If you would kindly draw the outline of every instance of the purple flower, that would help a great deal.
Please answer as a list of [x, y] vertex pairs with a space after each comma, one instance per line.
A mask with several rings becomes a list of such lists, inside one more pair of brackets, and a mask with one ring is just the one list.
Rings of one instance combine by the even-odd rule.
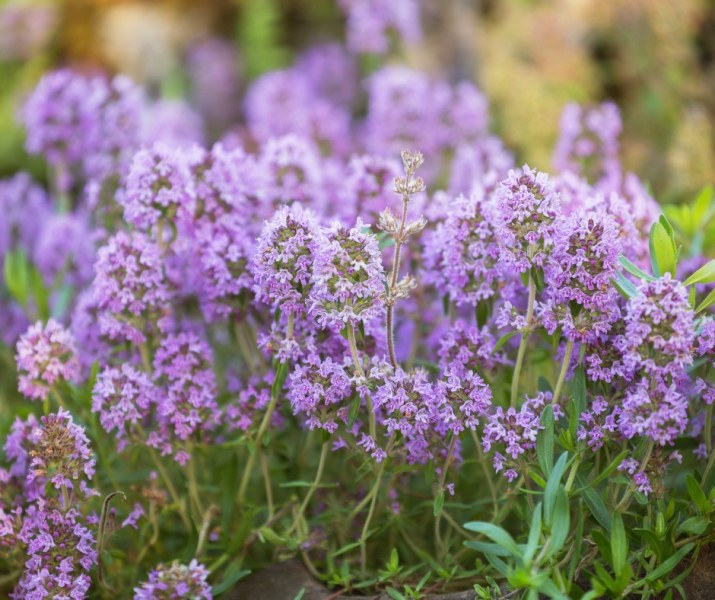
[[163, 271], [161, 253], [158, 246], [141, 233], [128, 234], [120, 231], [109, 240], [106, 246], [100, 248], [95, 268], [96, 276], [93, 286], [97, 307], [100, 312], [99, 322], [102, 333], [113, 339], [127, 340], [139, 345], [146, 340], [146, 335], [163, 315], [166, 309], [169, 298], [169, 292]]
[[0, 58], [3, 62], [18, 61], [27, 61], [41, 53], [46, 46], [57, 24], [59, 11], [57, 5], [13, 3], [3, 4], [0, 10]]
[[313, 353], [300, 364], [296, 365], [288, 380], [288, 398], [294, 413], [305, 416], [307, 425], [310, 429], [319, 428], [333, 433], [337, 430], [340, 421], [347, 422], [349, 405], [348, 401], [353, 391], [349, 377], [343, 364], [334, 361], [329, 357], [322, 359]]
[[561, 130], [554, 154], [554, 165], [557, 171], [568, 171], [584, 176], [592, 183], [604, 183], [612, 185], [620, 181], [621, 171], [619, 157], [619, 137], [622, 129], [622, 125], [618, 107], [613, 102], [606, 102], [600, 105], [591, 107], [583, 107], [573, 102], [565, 106], [561, 119]]
[[631, 374], [639, 372], [649, 376], [664, 376], [680, 377], [693, 360], [694, 348], [694, 313], [689, 303], [687, 289], [679, 282], [671, 278], [667, 272], [664, 276], [652, 281], [641, 281], [638, 285], [638, 294], [629, 299], [624, 317], [626, 324], [624, 335], [617, 343], [624, 356], [624, 363]]
[[16, 600], [49, 598], [82, 599], [88, 596], [91, 583], [90, 572], [97, 561], [94, 536], [83, 523], [80, 514], [73, 508], [64, 511], [52, 507], [41, 500], [29, 506], [19, 537], [26, 546], [27, 555], [22, 576], [10, 597]]
[[498, 293], [500, 284], [504, 277], [503, 263], [501, 253], [489, 215], [492, 209], [484, 195], [484, 190], [476, 191], [468, 198], [460, 196], [453, 204], [444, 223], [439, 225], [435, 234], [425, 246], [425, 264], [427, 271], [427, 280], [435, 284], [439, 293], [443, 295], [447, 294], [457, 305], [470, 304], [474, 306]]
[[18, 340], [16, 358], [19, 380], [18, 388], [21, 393], [31, 399], [44, 401], [48, 398], [54, 385], [62, 381], [78, 382], [80, 377], [80, 366], [73, 336], [54, 319], [50, 319], [46, 325], [38, 321]]
[[612, 409], [604, 397], [599, 395], [593, 398], [589, 408], [580, 414], [579, 418], [580, 422], [578, 430], [577, 437], [580, 441], [586, 441], [589, 448], [595, 451], [599, 450], [607, 441], [617, 438], [618, 428], [617, 422], [618, 418], [621, 413], [621, 409], [618, 405]]
[[520, 170], [512, 170], [497, 189], [495, 218], [497, 234], [503, 250], [503, 258], [520, 272], [525, 272], [532, 267], [544, 268], [547, 257], [551, 254], [554, 242], [555, 222], [559, 214], [559, 199], [547, 175], [525, 166]]
[[393, 0], [389, 2], [381, 2], [377, 0], [340, 0], [339, 4], [347, 18], [347, 44], [350, 50], [357, 53], [386, 54], [390, 48], [390, 36], [394, 34], [400, 39], [410, 44], [418, 42], [422, 37], [419, 9], [419, 0]]
[[489, 190], [495, 188], [497, 183], [505, 178], [509, 170], [514, 167], [514, 159], [512, 155], [505, 147], [500, 138], [490, 135], [482, 135], [477, 140], [465, 142], [457, 146], [451, 163], [449, 185], [449, 193], [454, 196], [461, 194], [469, 195], [474, 191], [475, 185]]
[[352, 157], [349, 162], [345, 173], [341, 179], [339, 191], [341, 202], [338, 208], [342, 217], [351, 223], [358, 217], [364, 218], [371, 223], [377, 223], [380, 213], [395, 203], [395, 193], [393, 189], [393, 181], [401, 172], [399, 165], [396, 161], [370, 155], [358, 155]]
[[296, 61], [295, 69], [305, 77], [314, 93], [335, 105], [348, 107], [353, 104], [358, 94], [358, 66], [355, 58], [347, 53], [343, 45], [339, 43], [332, 42], [319, 44], [309, 48], [300, 54]]
[[613, 218], [601, 211], [578, 212], [558, 220], [551, 262], [547, 265], [545, 276], [548, 291], [546, 303], [542, 310], [541, 318], [550, 334], [560, 325], [568, 338], [574, 340], [593, 339], [609, 330], [611, 323], [618, 318], [617, 293], [611, 281], [618, 268], [618, 257], [621, 248], [617, 226]]
[[321, 242], [319, 238], [320, 232], [314, 215], [301, 209], [299, 204], [290, 208], [284, 207], [275, 214], [272, 219], [266, 222], [257, 242], [257, 247], [250, 267], [255, 283], [253, 287], [257, 300], [277, 306], [291, 314], [298, 314], [306, 311], [306, 302], [312, 289], [314, 264], [318, 249]]
[[149, 415], [152, 407], [159, 403], [160, 392], [153, 384], [148, 375], [137, 370], [125, 362], [120, 368], [108, 367], [99, 373], [92, 392], [92, 411], [98, 414], [100, 422], [105, 431], [109, 433], [116, 430], [118, 450], [122, 451], [135, 433], [137, 423], [143, 423]]
[[212, 600], [211, 588], [207, 581], [209, 574], [208, 570], [194, 559], [187, 565], [175, 561], [169, 565], [160, 565], [150, 572], [148, 580], [139, 587], [134, 589], [134, 600], [183, 600], [189, 598], [197, 600]]
[[70, 413], [60, 408], [57, 413], [52, 413], [41, 418], [41, 426], [36, 437], [36, 442], [31, 453], [31, 460], [28, 471], [29, 481], [49, 482], [58, 490], [64, 489], [75, 490], [74, 482], [84, 478], [91, 481], [95, 471], [95, 462], [89, 445], [89, 441], [83, 428], [75, 423]]
[[121, 197], [125, 219], [139, 229], [145, 231], [150, 229], [163, 218], [173, 224], [177, 218], [186, 218], [187, 211], [191, 212], [195, 194], [190, 167], [190, 155], [180, 149], [173, 149], [162, 143], [156, 143], [149, 149], [143, 149], [135, 154], [127, 177], [125, 193]]
[[143, 146], [150, 146], [157, 142], [161, 142], [170, 147], [187, 149], [204, 143], [204, 124], [201, 117], [186, 101], [178, 100], [160, 100], [145, 109], [139, 138]]
[[215, 429], [219, 423], [220, 416], [216, 400], [216, 380], [212, 365], [213, 356], [208, 345], [194, 334], [184, 332], [165, 337], [156, 352], [154, 360], [154, 374], [157, 384], [164, 388], [159, 396], [158, 417], [170, 425], [170, 431], [164, 431], [150, 439], [150, 444], [160, 447], [164, 453], [167, 448], [165, 442], [170, 442], [165, 436], [172, 435], [182, 442], [202, 431], [209, 431]]
[[685, 431], [688, 421], [688, 400], [677, 388], [676, 384], [665, 382], [659, 375], [655, 374], [650, 378], [643, 377], [629, 388], [621, 404], [622, 408], [618, 420], [619, 430], [623, 436], [630, 439], [636, 436], [648, 437], [660, 445], [672, 444], [678, 436]]
[[449, 329], [441, 339], [438, 353], [440, 360], [440, 367], [442, 371], [452, 371], [460, 375], [469, 372], [480, 373], [493, 371], [507, 360], [501, 352], [494, 352], [496, 341], [492, 335], [486, 327], [479, 328], [473, 325], [469, 325], [462, 320], [457, 320]]
[[81, 288], [91, 281], [94, 275], [94, 263], [96, 251], [95, 244], [99, 235], [92, 232], [84, 216], [77, 214], [60, 214], [51, 216], [44, 224], [42, 231], [38, 238], [35, 248], [35, 263], [48, 287], [55, 286], [57, 276], [63, 274], [63, 281]]
[[315, 283], [312, 292], [314, 310], [322, 324], [332, 324], [342, 326], [347, 323], [354, 324], [371, 320], [382, 313], [385, 284], [385, 276], [377, 240], [373, 234], [364, 232], [362, 222], [359, 218], [355, 226], [349, 229], [337, 222], [325, 230], [325, 239], [321, 245], [315, 263]]
[[34, 247], [35, 242], [43, 227], [45, 217], [51, 210], [49, 200], [44, 189], [35, 183], [27, 173], [20, 172], [9, 178], [0, 180], [0, 208], [4, 217], [0, 221], [0, 256], [16, 248], [30, 249]]

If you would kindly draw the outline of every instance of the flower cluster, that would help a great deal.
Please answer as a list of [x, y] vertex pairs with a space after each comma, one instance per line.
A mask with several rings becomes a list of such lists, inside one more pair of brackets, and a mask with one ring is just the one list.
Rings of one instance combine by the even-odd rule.
[[362, 221], [358, 220], [354, 227], [348, 228], [336, 221], [325, 233], [325, 240], [321, 245], [317, 254], [314, 268], [315, 280], [313, 295], [314, 309], [321, 323], [342, 326], [348, 323], [353, 325], [359, 322], [365, 323], [380, 315], [385, 286], [384, 279], [384, 270], [377, 242], [374, 236], [364, 231]]
[[209, 585], [206, 580], [209, 574], [205, 567], [194, 559], [187, 566], [176, 561], [168, 565], [160, 565], [151, 571], [146, 582], [134, 589], [134, 600], [179, 600], [185, 598], [211, 600], [213, 596]]
[[389, 50], [389, 34], [396, 33], [399, 38], [409, 43], [414, 43], [419, 41], [421, 37], [421, 31], [419, 15], [419, 0], [397, 0], [393, 2], [385, 3], [373, 0], [340, 0], [340, 4], [347, 17], [347, 40], [348, 46], [352, 51], [361, 53], [384, 54]]
[[30, 399], [43, 401], [48, 399], [54, 387], [61, 382], [78, 382], [80, 377], [80, 368], [73, 336], [55, 320], [51, 319], [47, 323], [37, 322], [21, 337], [17, 345], [17, 361], [19, 376], [19, 391]]

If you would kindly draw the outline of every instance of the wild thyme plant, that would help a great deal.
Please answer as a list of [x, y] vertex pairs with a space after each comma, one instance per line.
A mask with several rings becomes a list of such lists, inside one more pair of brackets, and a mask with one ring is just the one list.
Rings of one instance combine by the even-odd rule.
[[[386, 593], [393, 598], [420, 598], [435, 591], [474, 590], [480, 598], [672, 598], [687, 595], [689, 572], [715, 539], [715, 465], [713, 409], [715, 398], [715, 204], [709, 187], [691, 203], [660, 208], [636, 175], [624, 172], [619, 155], [620, 114], [614, 104], [566, 107], [552, 173], [517, 165], [502, 141], [490, 132], [486, 99], [471, 82], [451, 83], [403, 66], [378, 67], [362, 82], [356, 52], [385, 53], [397, 34], [408, 41], [420, 37], [417, 3], [340, 2], [348, 21], [347, 43], [310, 48], [286, 69], [265, 73], [248, 84], [241, 110], [219, 101], [238, 98], [238, 89], [194, 89], [193, 103], [157, 101], [130, 80], [61, 70], [44, 75], [19, 112], [30, 152], [46, 162], [49, 175], [44, 184], [21, 172], [0, 180], [0, 250], [5, 266], [0, 299], [1, 346], [0, 592], [14, 598], [212, 598], [227, 592], [247, 574], [292, 557], [336, 593]], [[207, 86], [235, 82], [236, 72], [214, 79], [199, 67], [203, 60], [230, 68], [221, 43], [191, 55], [190, 76]]]

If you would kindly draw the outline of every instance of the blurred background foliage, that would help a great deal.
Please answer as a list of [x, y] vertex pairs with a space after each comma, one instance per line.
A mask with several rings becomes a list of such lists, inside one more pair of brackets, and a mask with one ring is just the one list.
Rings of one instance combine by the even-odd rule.
[[[626, 169], [639, 173], [662, 203], [688, 200], [704, 185], [712, 181], [715, 164], [715, 2], [707, 0], [423, 0], [424, 43], [386, 60], [401, 61], [453, 79], [474, 78], [490, 99], [496, 129], [521, 160], [548, 170], [562, 106], [568, 101], [595, 102], [611, 98], [621, 107], [624, 124], [622, 150]], [[0, 0], [0, 176], [21, 168], [38, 169], [22, 150], [23, 134], [14, 121], [18, 104], [44, 70], [63, 64], [82, 69], [127, 73], [156, 96], [181, 96], [185, 88], [182, 64], [188, 47], [200, 39], [217, 36], [234, 40], [244, 83], [267, 70], [289, 64], [296, 52], [310, 44], [340, 37], [343, 33], [342, 15], [332, 0]], [[368, 71], [375, 63], [367, 56], [363, 66]]]

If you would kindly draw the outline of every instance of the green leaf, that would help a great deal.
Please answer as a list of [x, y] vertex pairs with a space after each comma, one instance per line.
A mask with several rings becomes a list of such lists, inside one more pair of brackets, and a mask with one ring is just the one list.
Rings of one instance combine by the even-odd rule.
[[697, 480], [690, 474], [688, 474], [685, 479], [687, 491], [693, 501], [701, 514], [709, 514], [712, 510], [712, 506]]
[[552, 404], [547, 404], [542, 413], [541, 422], [543, 429], [537, 435], [537, 455], [542, 472], [548, 477], [552, 469], [554, 457], [554, 418]]
[[463, 528], [473, 532], [483, 534], [494, 542], [510, 552], [514, 557], [521, 557], [522, 553], [514, 540], [508, 532], [502, 528], [491, 523], [474, 521], [466, 523]]
[[715, 303], [715, 288], [708, 295], [701, 303], [698, 307], [695, 312], [700, 313], [701, 312]]
[[445, 492], [442, 488], [437, 494], [434, 500], [433, 509], [433, 514], [435, 518], [440, 514], [443, 507], [444, 502], [445, 498]]
[[540, 502], [536, 507], [532, 516], [527, 544], [524, 551], [523, 560], [525, 564], [528, 568], [539, 546], [539, 540], [542, 529], [542, 505]]
[[552, 526], [552, 520], [557, 491], [562, 477], [564, 473], [568, 459], [568, 452], [564, 452], [557, 461], [548, 479], [544, 494], [544, 520], [548, 526]]
[[674, 278], [676, 273], [677, 251], [671, 233], [667, 230], [662, 221], [660, 220], [652, 225], [650, 233], [650, 247], [653, 272], [656, 277], [659, 277], [666, 273], [670, 273]]
[[304, 587], [303, 586], [295, 596], [293, 600], [302, 600], [306, 592], [306, 588]]
[[352, 401], [350, 405], [349, 417], [348, 422], [348, 429], [352, 429], [353, 426], [358, 416], [361, 404], [361, 400], [360, 395], [356, 394]]
[[394, 588], [388, 587], [386, 591], [389, 597], [394, 600], [407, 600], [405, 596]]
[[551, 528], [551, 546], [549, 554], [552, 555], [558, 552], [562, 547], [567, 538], [570, 527], [570, 512], [568, 498], [567, 494], [563, 485], [559, 485], [557, 490], [553, 516], [553, 524]]
[[[622, 463], [623, 459], [630, 454], [631, 450], [624, 450], [616, 456], [607, 466], [600, 471], [598, 476], [589, 483], [586, 487], [595, 488], [600, 482], [604, 480]], [[573, 494], [576, 495], [584, 491], [584, 488], [580, 488]]]
[[490, 554], [496, 556], [511, 556], [511, 552], [508, 550], [497, 544], [488, 542], [472, 541], [465, 541], [464, 545], [469, 548], [477, 551], [486, 555]]
[[715, 282], [715, 259], [713, 259], [700, 268], [687, 278], [684, 283], [685, 286], [696, 284], [706, 284]]
[[496, 353], [500, 349], [513, 337], [521, 333], [518, 331], [512, 331], [500, 337], [493, 349], [492, 354]]
[[617, 272], [615, 279], [610, 279], [616, 289], [624, 298], [629, 299], [638, 295], [638, 290], [634, 284], [624, 276], [622, 272]]
[[678, 527], [676, 531], [691, 535], [701, 535], [707, 530], [710, 524], [710, 520], [706, 517], [702, 516], [694, 516], [682, 522]]
[[217, 596], [230, 589], [241, 579], [252, 573], [250, 570], [241, 569], [241, 563], [238, 559], [229, 564], [227, 568], [224, 571], [223, 578], [221, 582], [212, 587], [212, 595]]
[[582, 493], [585, 502], [594, 517], [606, 530], [610, 532], [611, 526], [611, 517], [610, 513], [606, 507], [604, 502], [600, 495], [592, 488], [586, 485], [578, 474], [576, 478], [580, 488], [584, 491]]
[[652, 550], [656, 557], [657, 561], [661, 561], [663, 557], [664, 547], [660, 539], [655, 532], [649, 529], [640, 528], [636, 528], [632, 531], [637, 534], [648, 546]]
[[611, 521], [612, 526], [610, 536], [610, 544], [613, 570], [618, 579], [625, 568], [628, 550], [628, 543], [621, 513], [617, 511], [613, 513]]
[[648, 274], [633, 263], [623, 255], [619, 255], [618, 260], [621, 265], [625, 270], [639, 279], [643, 279], [649, 281], [654, 281], [655, 279], [652, 275]]
[[645, 581], [652, 582], [670, 573], [693, 548], [695, 544], [693, 543], [688, 543], [680, 549], [674, 554], [662, 563], [645, 577]]
[[29, 293], [29, 266], [25, 257], [21, 249], [6, 253], [4, 260], [4, 278], [7, 289], [23, 308], [27, 308]]

